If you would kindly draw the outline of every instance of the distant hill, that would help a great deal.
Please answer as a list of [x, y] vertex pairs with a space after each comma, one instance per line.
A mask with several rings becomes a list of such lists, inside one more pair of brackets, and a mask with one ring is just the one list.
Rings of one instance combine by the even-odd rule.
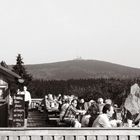
[[53, 63], [37, 64], [29, 65], [25, 65], [25, 66], [30, 74], [32, 74], [35, 79], [55, 80], [59, 80], [78, 79], [99, 78], [132, 78], [140, 76], [140, 69], [136, 68], [129, 67], [121, 65], [111, 63], [102, 61], [94, 60], [71, 60], [69, 61], [65, 61]]

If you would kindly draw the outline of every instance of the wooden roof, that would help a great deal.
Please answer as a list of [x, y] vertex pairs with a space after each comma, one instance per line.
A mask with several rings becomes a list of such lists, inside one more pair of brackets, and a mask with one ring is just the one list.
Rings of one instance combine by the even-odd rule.
[[0, 65], [0, 73], [1, 73], [7, 77], [8, 79], [12, 80], [16, 79], [20, 79], [21, 77], [17, 74], [11, 70]]

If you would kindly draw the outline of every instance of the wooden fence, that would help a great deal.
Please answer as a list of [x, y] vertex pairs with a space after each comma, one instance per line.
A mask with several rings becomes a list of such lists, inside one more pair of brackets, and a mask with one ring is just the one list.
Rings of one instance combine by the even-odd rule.
[[140, 129], [138, 128], [123, 128], [109, 129], [105, 129], [83, 128], [79, 129], [69, 128], [29, 128], [25, 129], [21, 128], [0, 128], [0, 140], [140, 140]]

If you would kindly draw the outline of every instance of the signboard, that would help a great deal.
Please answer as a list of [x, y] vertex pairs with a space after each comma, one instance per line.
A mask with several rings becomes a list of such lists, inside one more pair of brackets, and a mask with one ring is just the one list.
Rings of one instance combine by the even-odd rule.
[[23, 127], [24, 125], [24, 113], [25, 115], [24, 108], [25, 108], [24, 95], [23, 95], [18, 94], [14, 96], [13, 105], [13, 127]]

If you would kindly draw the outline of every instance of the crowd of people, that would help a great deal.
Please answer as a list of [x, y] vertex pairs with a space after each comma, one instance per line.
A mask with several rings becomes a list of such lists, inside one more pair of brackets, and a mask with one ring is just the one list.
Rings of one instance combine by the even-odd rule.
[[[105, 100], [102, 98], [98, 98], [97, 102], [94, 100], [86, 101], [82, 98], [79, 98], [73, 95], [69, 96], [70, 95], [63, 95], [63, 97], [60, 93], [57, 97], [50, 94], [46, 95], [42, 103], [43, 103], [44, 107], [47, 112], [48, 115], [50, 113], [49, 112], [55, 113], [59, 113], [59, 121], [64, 123], [68, 125], [66, 126], [78, 128], [83, 127], [103, 127], [107, 128], [123, 126], [124, 127], [140, 127], [140, 88], [138, 84], [134, 83], [135, 84], [130, 87], [130, 94], [129, 94], [121, 108], [118, 108], [118, 105], [113, 103], [111, 99], [107, 99]], [[49, 118], [48, 116], [46, 117]]]
[[[98, 98], [97, 102], [96, 100], [85, 101], [84, 98], [78, 98], [77, 96], [73, 95], [63, 95], [63, 97], [60, 93], [57, 97], [51, 94], [45, 95], [44, 99], [42, 100], [41, 105], [46, 113], [46, 120], [49, 121], [49, 114], [54, 114], [55, 116], [59, 116], [59, 122], [65, 123], [67, 125], [66, 126], [78, 128], [85, 127], [101, 127], [108, 128], [122, 126], [126, 126], [130, 127], [135, 126], [140, 126], [140, 111], [139, 107], [140, 99], [140, 88], [136, 82], [135, 84], [131, 86], [130, 93], [130, 94], [126, 99], [124, 104], [118, 113], [118, 108], [117, 104], [114, 104], [111, 99], [107, 99], [105, 100], [102, 98]], [[30, 92], [27, 91], [27, 87], [25, 85], [22, 92], [18, 90], [16, 94], [23, 94], [25, 98], [24, 97], [25, 103], [25, 126], [27, 126], [28, 110], [29, 107], [31, 103], [31, 97]]]
[[70, 95], [64, 95], [62, 96], [61, 94], [56, 97], [51, 94], [47, 94], [49, 95], [46, 95], [42, 102], [43, 105], [47, 115], [47, 117], [49, 121], [49, 117], [48, 115], [50, 112], [56, 114], [54, 113], [59, 113], [59, 121], [65, 123], [67, 126], [72, 127], [78, 128], [83, 127], [115, 127], [120, 126], [122, 122], [120, 118], [117, 117], [117, 105], [112, 103], [111, 99], [106, 99], [104, 102], [103, 98], [99, 98], [97, 101], [97, 103], [95, 100], [91, 100], [87, 102], [82, 98], [79, 99], [79, 98], [73, 95], [69, 96]]

